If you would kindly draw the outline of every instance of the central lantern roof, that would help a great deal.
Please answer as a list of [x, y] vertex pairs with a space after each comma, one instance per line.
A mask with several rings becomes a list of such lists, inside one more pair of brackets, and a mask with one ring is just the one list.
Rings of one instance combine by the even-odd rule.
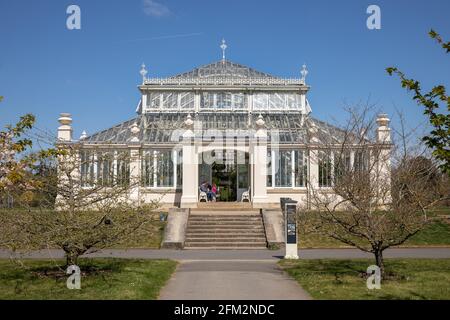
[[196, 78], [219, 77], [247, 78], [259, 78], [278, 79], [278, 77], [259, 71], [247, 66], [236, 63], [226, 60], [222, 60], [215, 62], [209, 64], [198, 67], [190, 71], [175, 75], [176, 76], [168, 77], [173, 79], [188, 78]]

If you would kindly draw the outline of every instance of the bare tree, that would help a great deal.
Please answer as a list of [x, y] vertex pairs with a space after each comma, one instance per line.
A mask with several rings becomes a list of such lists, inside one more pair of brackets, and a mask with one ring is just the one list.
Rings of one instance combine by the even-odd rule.
[[[448, 180], [441, 176], [437, 177], [437, 166], [428, 159], [430, 165], [426, 167], [417, 159], [426, 159], [426, 154], [413, 149], [405, 140], [405, 136], [400, 136], [401, 146], [391, 143], [387, 117], [383, 115], [375, 118], [370, 107], [346, 109], [349, 118], [343, 127], [311, 128], [310, 146], [311, 152], [311, 161], [316, 163], [319, 173], [318, 177], [311, 178], [308, 184], [311, 206], [300, 211], [300, 224], [304, 232], [314, 232], [322, 234], [374, 255], [376, 263], [384, 276], [384, 267], [383, 252], [388, 248], [402, 244], [421, 230], [427, 223], [427, 211], [442, 200], [448, 198]], [[437, 192], [430, 196], [430, 182]], [[380, 127], [375, 129], [376, 121]]]
[[[21, 210], [16, 210], [5, 213], [2, 217], [10, 231], [2, 234], [3, 242], [13, 249], [34, 249], [59, 247], [64, 250], [67, 265], [77, 264], [78, 258], [83, 254], [132, 240], [139, 236], [139, 230], [158, 218], [155, 210], [159, 207], [157, 202], [145, 203], [133, 195], [141, 180], [133, 177], [130, 167], [130, 155], [126, 152], [117, 152], [109, 146], [99, 149], [80, 149], [80, 144], [59, 144], [55, 149], [35, 158], [34, 165], [38, 167], [41, 162], [57, 165], [57, 174], [39, 178], [33, 189], [35, 193], [57, 194], [54, 206], [41, 201], [38, 207], [32, 209], [27, 201], [21, 201]], [[28, 173], [32, 175], [37, 173], [30, 169]]]

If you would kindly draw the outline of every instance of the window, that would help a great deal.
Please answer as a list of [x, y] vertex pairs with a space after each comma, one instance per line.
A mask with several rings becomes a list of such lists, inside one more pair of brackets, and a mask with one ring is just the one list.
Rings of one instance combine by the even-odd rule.
[[280, 150], [278, 153], [278, 157], [276, 157], [275, 166], [276, 164], [275, 177], [275, 187], [292, 187], [292, 150]]
[[215, 105], [214, 98], [215, 98], [213, 93], [210, 93], [204, 92], [202, 95], [201, 107], [206, 109], [213, 108]]
[[236, 109], [245, 109], [246, 107], [246, 95], [242, 93], [237, 93], [239, 94], [233, 94], [233, 107]]
[[268, 108], [268, 94], [266, 93], [258, 93], [254, 95], [253, 104], [254, 104], [253, 108], [257, 110], [267, 110]]
[[157, 161], [156, 170], [156, 181], [157, 187], [172, 187], [174, 182], [174, 166], [172, 156], [172, 150], [165, 151], [156, 151], [156, 163]]
[[366, 150], [358, 150], [354, 152], [354, 166], [355, 172], [364, 172], [368, 171], [369, 167], [369, 155], [368, 157], [369, 152]]
[[336, 152], [334, 154], [334, 176], [335, 182], [339, 182], [342, 177], [344, 177], [349, 174], [351, 167], [351, 158], [350, 151], [344, 150], [346, 151], [338, 152], [340, 153]]
[[294, 169], [295, 177], [295, 187], [306, 187], [307, 173], [307, 166], [306, 151], [296, 150], [294, 152], [295, 165]]
[[96, 151], [98, 152], [84, 150], [80, 152], [80, 182], [82, 187], [104, 186], [105, 187], [116, 185], [128, 185], [130, 182], [130, 160], [128, 151], [115, 153], [106, 151]]
[[272, 151], [270, 150], [268, 150], [267, 155], [267, 187], [273, 187], [273, 183], [272, 166]]
[[161, 105], [161, 94], [158, 92], [155, 93], [147, 94], [147, 106], [149, 106], [151, 108], [159, 108]]
[[182, 92], [184, 93], [179, 93], [180, 97], [180, 105], [181, 109], [193, 109], [195, 108], [195, 104], [194, 100], [195, 98], [195, 94], [191, 92]]
[[220, 109], [230, 109], [231, 107], [231, 103], [232, 97], [231, 93], [223, 92], [221, 92], [216, 94], [216, 107]]
[[94, 156], [94, 152], [90, 151], [81, 151], [80, 154], [80, 171], [81, 186], [84, 187], [89, 187], [94, 185], [95, 183], [95, 178], [94, 163], [95, 165]]
[[357, 180], [367, 183], [370, 183], [370, 165], [369, 156], [370, 152], [367, 150], [362, 149], [364, 150], [356, 150], [354, 153], [354, 172]]
[[153, 151], [145, 151], [142, 156], [141, 168], [142, 176], [142, 185], [146, 187], [153, 187], [154, 185], [154, 155]]
[[327, 153], [322, 151], [323, 152], [319, 152], [318, 171], [319, 169], [319, 187], [331, 187], [332, 185], [332, 155], [331, 153]]
[[118, 151], [120, 152], [117, 152], [116, 164], [117, 162], [116, 169], [116, 181], [117, 185], [123, 185], [121, 186], [129, 185], [130, 181], [130, 156], [128, 151]]
[[287, 109], [293, 110], [297, 110], [300, 109], [301, 105], [301, 101], [300, 96], [299, 94], [287, 94], [286, 97]]
[[[175, 157], [181, 154], [181, 150], [177, 153], [172, 150], [147, 150], [143, 153], [141, 165], [142, 169], [141, 177], [142, 185], [146, 187], [174, 187], [175, 171]], [[177, 181], [179, 177], [181, 183], [182, 171], [182, 165], [177, 162]]]
[[113, 153], [109, 152], [97, 152], [97, 184], [101, 186], [112, 186], [114, 178], [114, 173], [113, 169], [114, 157]]
[[195, 109], [195, 96], [194, 92], [186, 92], [153, 92], [147, 95], [147, 104], [148, 108], [155, 109], [163, 108], [166, 109], [175, 109], [173, 110], [182, 109]]
[[293, 188], [306, 187], [308, 171], [307, 156], [307, 152], [302, 150], [281, 150], [277, 151], [273, 150], [269, 150], [267, 156], [267, 187], [288, 187]]
[[178, 95], [177, 93], [167, 92], [162, 94], [162, 102], [163, 108], [168, 109], [174, 109], [178, 108]]
[[274, 94], [270, 94], [269, 97], [269, 109], [272, 110], [277, 110], [284, 109], [285, 107], [285, 94], [280, 93], [276, 93]]
[[253, 109], [256, 110], [297, 110], [301, 109], [301, 98], [300, 94], [296, 93], [292, 93], [274, 92], [270, 93], [258, 92], [253, 95]]
[[233, 109], [244, 109], [246, 106], [246, 95], [243, 93], [221, 92], [204, 92], [201, 97], [201, 108], [206, 109], [226, 109], [224, 110]]
[[176, 151], [177, 157], [176, 167], [177, 171], [176, 179], [177, 181], [177, 187], [181, 187], [182, 186], [183, 170], [182, 172], [183, 165], [182, 167], [183, 160], [183, 156], [182, 149]]

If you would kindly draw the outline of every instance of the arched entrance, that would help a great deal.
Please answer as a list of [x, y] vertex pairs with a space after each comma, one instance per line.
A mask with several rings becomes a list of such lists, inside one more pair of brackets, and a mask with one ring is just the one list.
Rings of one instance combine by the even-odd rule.
[[217, 201], [222, 202], [232, 202], [241, 201], [242, 195], [244, 192], [249, 191], [250, 185], [250, 176], [249, 155], [247, 152], [236, 150], [228, 150], [216, 149], [211, 151], [205, 152], [199, 154], [199, 184], [206, 182], [217, 185], [218, 193]]

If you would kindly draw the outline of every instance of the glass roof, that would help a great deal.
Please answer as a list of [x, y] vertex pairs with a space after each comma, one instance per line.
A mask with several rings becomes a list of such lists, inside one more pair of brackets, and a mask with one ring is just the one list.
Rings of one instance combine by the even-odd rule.
[[[133, 138], [130, 128], [135, 122], [140, 129], [138, 136], [140, 143], [149, 144], [177, 144], [180, 140], [186, 118], [188, 113], [147, 113], [110, 128], [91, 135], [81, 141], [86, 144], [127, 144]], [[199, 113], [193, 116], [196, 138], [200, 138], [205, 141], [209, 141], [215, 137], [242, 138], [250, 138], [254, 136], [255, 130], [255, 123], [259, 115], [250, 115], [246, 113]], [[279, 144], [299, 144], [306, 143], [306, 130], [307, 126], [302, 125], [302, 117], [300, 114], [270, 113], [262, 114], [265, 122], [269, 138], [276, 139], [275, 135], [278, 135]], [[333, 130], [333, 135], [336, 136], [337, 129], [325, 123], [308, 117], [309, 122], [323, 130]]]
[[223, 61], [222, 60], [210, 64], [199, 67], [187, 72], [183, 73], [170, 77], [175, 79], [182, 78], [195, 78], [218, 77], [248, 78], [269, 78], [276, 79], [277, 77], [271, 75], [237, 63], [232, 62], [227, 60]]

